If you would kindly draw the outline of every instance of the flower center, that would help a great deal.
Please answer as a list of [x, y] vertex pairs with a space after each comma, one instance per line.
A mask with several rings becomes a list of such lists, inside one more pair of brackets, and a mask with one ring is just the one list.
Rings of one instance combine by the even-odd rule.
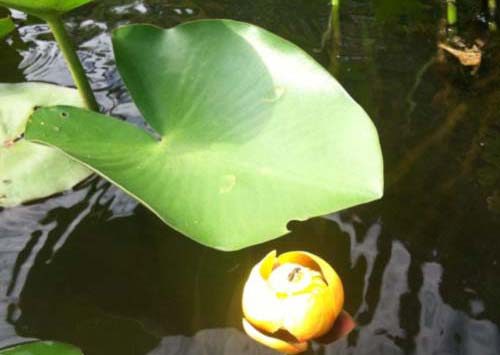
[[268, 281], [270, 286], [279, 294], [288, 295], [301, 291], [310, 285], [314, 276], [319, 273], [315, 271], [295, 263], [284, 263], [273, 270], [270, 275]]

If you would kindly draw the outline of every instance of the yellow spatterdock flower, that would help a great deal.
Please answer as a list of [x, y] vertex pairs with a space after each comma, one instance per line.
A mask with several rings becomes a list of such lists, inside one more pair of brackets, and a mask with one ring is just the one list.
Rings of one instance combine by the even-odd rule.
[[242, 304], [244, 313], [243, 326], [246, 333], [255, 340], [281, 352], [289, 354], [295, 354], [307, 350], [309, 340], [323, 336], [331, 329], [335, 321], [342, 311], [344, 296], [343, 288], [340, 278], [328, 263], [316, 255], [301, 251], [293, 251], [277, 256], [276, 251], [272, 251], [253, 268], [244, 288]]

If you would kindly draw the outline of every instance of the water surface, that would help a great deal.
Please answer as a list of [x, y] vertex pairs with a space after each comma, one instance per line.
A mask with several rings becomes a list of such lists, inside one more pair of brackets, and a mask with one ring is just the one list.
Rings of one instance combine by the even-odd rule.
[[[150, 22], [164, 27], [199, 18], [230, 18], [255, 23], [298, 44], [334, 74], [373, 119], [380, 133], [386, 168], [386, 191], [383, 200], [324, 217], [290, 224], [291, 233], [283, 238], [237, 252], [227, 253], [210, 250], [176, 233], [129, 197], [100, 178], [92, 178], [69, 192], [24, 206], [0, 211], [0, 346], [30, 338], [52, 339], [72, 343], [82, 348], [86, 355], [265, 354], [275, 353], [249, 340], [242, 332], [240, 302], [242, 285], [251, 267], [270, 250], [305, 249], [322, 256], [334, 266], [343, 279], [346, 292], [346, 308], [355, 318], [359, 327], [347, 338], [325, 347], [313, 346], [312, 354], [500, 354], [500, 264], [500, 94], [500, 36], [487, 33], [481, 10], [473, 1], [464, 2], [460, 19], [460, 34], [470, 41], [481, 37], [486, 43], [483, 64], [475, 76], [448, 55], [444, 61], [436, 46], [442, 30], [440, 6], [434, 1], [342, 1], [340, 39], [328, 35], [330, 12], [327, 1], [291, 0], [147, 1], [103, 0], [79, 10], [66, 19], [105, 112], [136, 122], [142, 122], [125, 89], [114, 66], [109, 32], [118, 25], [134, 22]], [[71, 77], [45, 25], [16, 11], [19, 34], [0, 46], [0, 80], [11, 82], [26, 80], [72, 85]]]

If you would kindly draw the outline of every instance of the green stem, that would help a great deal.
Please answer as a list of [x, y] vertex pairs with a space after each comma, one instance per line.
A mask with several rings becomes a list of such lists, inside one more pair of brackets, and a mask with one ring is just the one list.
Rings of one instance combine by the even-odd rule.
[[340, 20], [339, 12], [340, 0], [332, 0], [332, 6], [329, 27], [330, 36], [333, 32], [332, 45], [331, 44], [330, 58], [330, 67], [331, 73], [334, 77], [338, 78], [340, 68], [339, 66], [340, 64], [338, 58], [340, 54], [341, 43]]
[[447, 18], [448, 24], [449, 26], [453, 26], [456, 25], [457, 21], [457, 13], [456, 0], [447, 0]]
[[496, 31], [497, 28], [495, 20], [496, 20], [497, 8], [496, 0], [488, 0], [489, 19], [488, 24], [491, 31]]
[[489, 14], [491, 17], [495, 17], [496, 15], [496, 9], [497, 5], [496, 4], [496, 0], [488, 0], [488, 4]]
[[341, 41], [340, 24], [340, 18], [339, 14], [340, 6], [340, 0], [332, 0], [332, 21], [334, 36], [336, 43], [339, 45]]
[[64, 26], [63, 22], [59, 16], [52, 16], [44, 18], [44, 19], [48, 24], [65, 58], [68, 65], [74, 81], [82, 97], [87, 108], [94, 111], [100, 111], [92, 90], [82, 65], [75, 50], [72, 45], [71, 40]]

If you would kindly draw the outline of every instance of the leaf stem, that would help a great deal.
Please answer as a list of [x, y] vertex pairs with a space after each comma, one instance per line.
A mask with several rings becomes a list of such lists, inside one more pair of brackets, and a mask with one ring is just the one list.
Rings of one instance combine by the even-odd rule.
[[68, 65], [74, 81], [82, 97], [87, 108], [94, 111], [100, 111], [91, 87], [77, 53], [73, 47], [71, 40], [60, 17], [58, 15], [46, 17], [44, 19], [48, 24], [65, 58]]
[[456, 0], [447, 0], [447, 18], [448, 24], [449, 26], [453, 26], [456, 25], [457, 21], [457, 13]]
[[488, 6], [489, 18], [488, 25], [490, 30], [492, 31], [496, 31], [497, 29], [496, 21], [497, 11], [497, 7], [496, 0], [488, 0]]
[[332, 26], [334, 34], [334, 38], [337, 45], [340, 45], [341, 41], [340, 24], [340, 17], [339, 13], [340, 9], [340, 0], [332, 0], [332, 12], [331, 16]]

